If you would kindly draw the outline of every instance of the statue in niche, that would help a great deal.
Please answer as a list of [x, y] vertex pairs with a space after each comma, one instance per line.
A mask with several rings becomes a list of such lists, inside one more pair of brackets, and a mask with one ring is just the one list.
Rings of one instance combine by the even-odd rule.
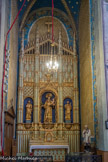
[[31, 120], [32, 109], [32, 105], [30, 101], [31, 100], [29, 100], [26, 105], [26, 120]]
[[85, 125], [85, 128], [82, 133], [83, 140], [84, 146], [85, 151], [90, 151], [91, 137], [91, 130], [87, 127], [89, 126]]
[[54, 97], [51, 101], [52, 94], [51, 93], [47, 93], [46, 96], [47, 100], [46, 100], [44, 105], [41, 106], [44, 107], [45, 111], [44, 118], [44, 123], [51, 123], [52, 121], [52, 108], [55, 108], [55, 102]]
[[67, 103], [65, 105], [65, 119], [66, 121], [70, 121], [71, 119], [71, 112], [72, 108], [71, 103], [70, 104], [68, 100]]

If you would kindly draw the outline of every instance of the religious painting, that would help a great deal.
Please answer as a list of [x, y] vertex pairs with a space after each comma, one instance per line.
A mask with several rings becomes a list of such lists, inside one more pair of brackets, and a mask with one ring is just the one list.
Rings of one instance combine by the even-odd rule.
[[32, 98], [28, 97], [26, 99], [25, 97], [24, 104], [23, 117], [23, 122], [26, 123], [32, 123], [33, 121], [33, 102]]
[[64, 122], [67, 123], [73, 123], [73, 107], [72, 100], [69, 98], [65, 98], [63, 104], [64, 118]]
[[52, 93], [54, 92], [47, 91], [49, 92], [45, 92], [42, 96], [41, 101], [41, 122], [44, 123], [55, 123], [56, 122], [55, 117], [55, 113], [56, 103], [56, 99], [54, 94]]

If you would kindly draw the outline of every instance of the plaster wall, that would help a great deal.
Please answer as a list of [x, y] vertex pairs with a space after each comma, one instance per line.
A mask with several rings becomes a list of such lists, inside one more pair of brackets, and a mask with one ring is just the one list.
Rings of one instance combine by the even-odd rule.
[[94, 127], [93, 110], [93, 99], [92, 82], [92, 63], [91, 52], [90, 35], [90, 21], [89, 4], [89, 0], [82, 0], [80, 9], [79, 24], [79, 48], [80, 66], [80, 94], [81, 118], [81, 129], [83, 130], [86, 123], [91, 130], [92, 136], [94, 135]]

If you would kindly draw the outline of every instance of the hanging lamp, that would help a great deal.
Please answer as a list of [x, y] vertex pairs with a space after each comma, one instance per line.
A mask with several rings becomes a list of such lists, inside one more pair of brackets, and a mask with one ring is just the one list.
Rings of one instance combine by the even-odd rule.
[[46, 63], [47, 68], [49, 72], [57, 72], [59, 65], [56, 59], [56, 55], [55, 57], [53, 57], [53, 53], [54, 41], [54, 29], [53, 18], [53, 14], [54, 4], [53, 0], [52, 1], [52, 39], [51, 50], [51, 54], [49, 62]]

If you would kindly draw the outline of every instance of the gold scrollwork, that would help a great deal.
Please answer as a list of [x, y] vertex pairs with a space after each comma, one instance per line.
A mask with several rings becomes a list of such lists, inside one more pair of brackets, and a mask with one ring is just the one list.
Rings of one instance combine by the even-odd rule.
[[73, 85], [73, 82], [69, 83], [64, 83], [63, 82], [62, 87], [73, 87], [74, 83]]
[[23, 86], [24, 85], [26, 87], [34, 87], [34, 82], [24, 82]]
[[53, 142], [53, 134], [51, 132], [47, 132], [45, 135], [45, 142]]

